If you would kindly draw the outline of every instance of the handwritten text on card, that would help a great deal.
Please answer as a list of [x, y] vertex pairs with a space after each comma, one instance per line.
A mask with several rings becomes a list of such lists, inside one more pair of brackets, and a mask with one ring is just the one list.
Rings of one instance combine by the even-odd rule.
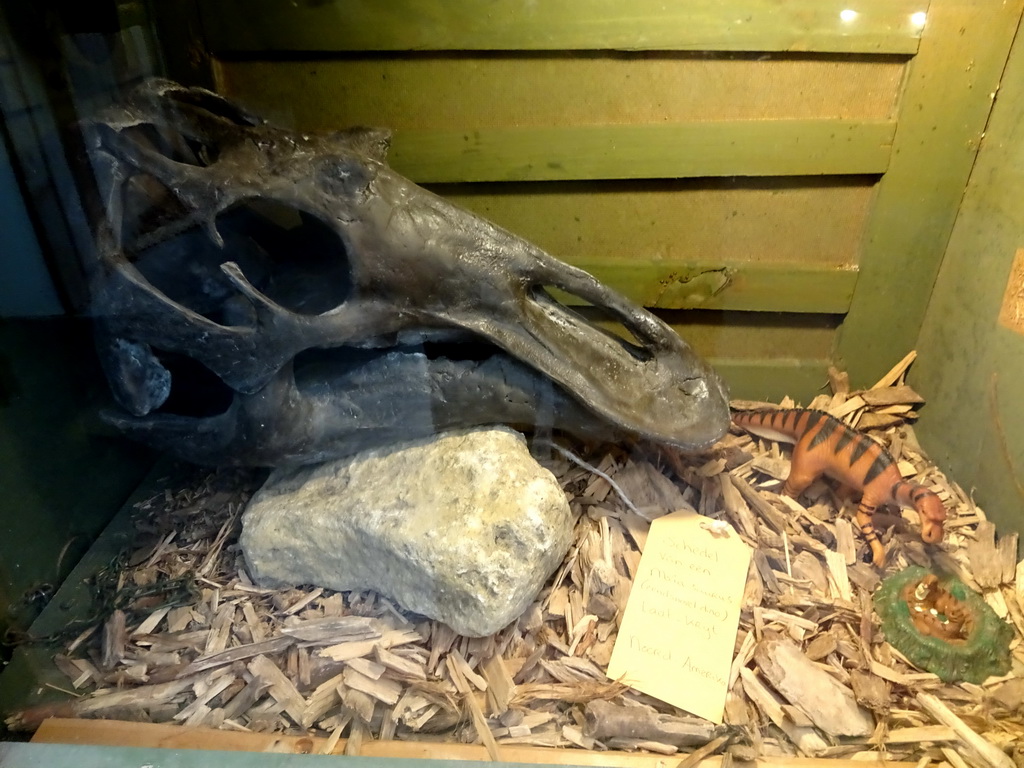
[[730, 527], [725, 533], [714, 533], [700, 525], [708, 519], [692, 512], [678, 512], [653, 521], [608, 669], [609, 676], [697, 715], [720, 724], [722, 719], [743, 592], [751, 551]]

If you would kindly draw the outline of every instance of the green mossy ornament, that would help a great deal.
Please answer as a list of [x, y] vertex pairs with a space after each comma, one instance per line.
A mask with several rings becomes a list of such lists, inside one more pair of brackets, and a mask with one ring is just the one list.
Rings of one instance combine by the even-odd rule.
[[882, 628], [889, 642], [916, 665], [939, 676], [945, 682], [965, 681], [978, 684], [990, 676], [1007, 674], [1011, 665], [1009, 645], [1013, 630], [979, 596], [954, 577], [940, 578], [921, 566], [911, 566], [883, 581], [873, 598], [875, 610], [882, 619]]

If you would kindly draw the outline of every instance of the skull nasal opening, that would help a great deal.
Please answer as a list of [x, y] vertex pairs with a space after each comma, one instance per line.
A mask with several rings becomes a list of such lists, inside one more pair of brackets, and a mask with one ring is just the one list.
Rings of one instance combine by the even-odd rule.
[[618, 343], [621, 348], [637, 360], [645, 361], [653, 359], [654, 355], [650, 348], [642, 343], [629, 329], [624, 323], [625, 319], [603, 307], [595, 305], [558, 285], [538, 285], [532, 285], [529, 291], [530, 298], [549, 312], [561, 312], [563, 318], [580, 325], [588, 326]]

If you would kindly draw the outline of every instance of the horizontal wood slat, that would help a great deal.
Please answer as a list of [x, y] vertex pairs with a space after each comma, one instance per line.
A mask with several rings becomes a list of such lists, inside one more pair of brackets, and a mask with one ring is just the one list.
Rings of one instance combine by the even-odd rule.
[[[618, 260], [612, 261], [575, 262], [579, 266], [641, 306], [660, 309], [696, 309], [841, 314], [849, 309], [857, 279], [856, 269], [839, 269], [825, 265], [776, 265], [744, 264], [704, 266]], [[561, 291], [551, 290], [552, 295], [568, 305], [583, 305], [583, 301]]]
[[[266, 768], [303, 765], [322, 767], [340, 759], [342, 764], [354, 768], [374, 768], [404, 759], [403, 765], [425, 768], [447, 768], [452, 765], [478, 766], [491, 759], [484, 745], [448, 742], [367, 740], [359, 744], [358, 754], [344, 755], [347, 741], [343, 738], [334, 747], [333, 758], [304, 753], [321, 753], [328, 740], [323, 738], [277, 733], [236, 732], [164, 724], [54, 718], [44, 722], [33, 737], [31, 746], [62, 745], [103, 745], [122, 747], [165, 749], [158, 761], [151, 756], [146, 760], [132, 750], [124, 750], [137, 762], [119, 761], [118, 751], [108, 750], [99, 753], [109, 762], [87, 763], [77, 752], [47, 753], [50, 763], [41, 758], [34, 763], [23, 757], [26, 751], [14, 752], [10, 765], [101, 765], [107, 768], [133, 767], [148, 762], [181, 768], [214, 764], [227, 768]], [[502, 765], [533, 764], [537, 765], [604, 766], [611, 768], [658, 768], [668, 763], [663, 755], [624, 752], [612, 750], [597, 751], [501, 744]], [[759, 768], [858, 768], [860, 761], [846, 759], [762, 758], [756, 762]], [[720, 757], [711, 757], [697, 763], [697, 768], [709, 768], [720, 764]], [[914, 763], [889, 761], [890, 768], [913, 768]], [[189, 750], [214, 750], [207, 754], [189, 756]], [[247, 752], [236, 761], [238, 750]], [[57, 757], [64, 758], [64, 762], [54, 762]]]
[[699, 177], [882, 174], [887, 168], [896, 123], [886, 121], [819, 120], [703, 121], [676, 125], [620, 125], [537, 128], [502, 128], [474, 131], [403, 132], [395, 134], [389, 159], [395, 169], [418, 183]]
[[787, 396], [793, 397], [797, 402], [806, 405], [825, 388], [828, 382], [827, 372], [830, 363], [827, 359], [807, 358], [729, 359], [712, 357], [708, 361], [726, 383], [731, 398], [772, 402], [778, 402]]
[[669, 4], [659, 0], [594, 0], [572, 3], [501, 0], [482, 5], [478, 0], [357, 0], [285, 3], [274, 0], [216, 0], [198, 4], [213, 52], [235, 52], [449, 50], [674, 50], [803, 51], [884, 54], [915, 54], [923, 25], [913, 14], [927, 10], [927, 0], [860, 0], [851, 7], [848, 0], [691, 0]]
[[543, 182], [431, 185], [430, 190], [526, 239], [559, 258], [572, 263], [611, 261], [712, 265], [752, 264], [763, 265], [816, 265], [841, 269], [857, 264], [865, 219], [874, 193], [876, 176], [828, 176], [824, 177], [784, 177], [629, 180], [601, 182]]
[[800, 119], [892, 120], [907, 62], [902, 57], [878, 56], [777, 55], [691, 52], [514, 52], [354, 54], [339, 56], [312, 54], [295, 58], [263, 60], [220, 59], [217, 64], [218, 90], [266, 119], [302, 130], [332, 130], [351, 125], [374, 125], [403, 130], [446, 130], [466, 126], [476, 129], [513, 126], [521, 128], [563, 125], [679, 124], [695, 121]]

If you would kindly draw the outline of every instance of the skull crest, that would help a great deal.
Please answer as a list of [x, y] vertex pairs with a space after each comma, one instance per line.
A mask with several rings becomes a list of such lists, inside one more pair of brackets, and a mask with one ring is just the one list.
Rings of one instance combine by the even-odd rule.
[[[154, 79], [84, 125], [104, 210], [97, 224], [97, 257], [90, 276], [100, 358], [120, 411], [108, 417], [128, 434], [199, 462], [275, 465], [313, 462], [444, 428], [503, 422], [546, 425], [586, 436], [636, 435], [687, 448], [707, 446], [723, 435], [729, 420], [726, 391], [714, 371], [667, 325], [577, 268], [564, 264], [525, 240], [424, 189], [391, 170], [386, 161], [390, 134], [384, 130], [352, 129], [330, 134], [305, 134], [269, 125], [212, 92]], [[610, 334], [552, 296], [551, 287], [572, 294], [621, 323], [632, 339]]]

